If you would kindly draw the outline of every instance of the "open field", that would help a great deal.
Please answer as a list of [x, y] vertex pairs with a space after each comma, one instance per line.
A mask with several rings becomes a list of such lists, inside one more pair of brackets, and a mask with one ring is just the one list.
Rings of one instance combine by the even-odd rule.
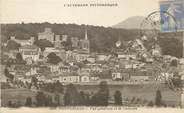
[[18, 102], [21, 104], [19, 105], [24, 105], [25, 103], [26, 98], [28, 97], [32, 97], [34, 102], [35, 98], [36, 92], [30, 91], [32, 90], [24, 89], [2, 89], [1, 92], [1, 100], [2, 100], [1, 102], [2, 106], [7, 105], [8, 101], [12, 100], [10, 101], [14, 102]]
[[[143, 99], [141, 100], [145, 99], [154, 102], [156, 93], [156, 91], [158, 88], [161, 92], [163, 101], [168, 105], [173, 105], [178, 106], [180, 103], [181, 96], [181, 92], [180, 91], [176, 91], [169, 89], [166, 85], [162, 84], [150, 84], [144, 85], [146, 84], [142, 84], [138, 85], [109, 85], [110, 96], [113, 97], [113, 95], [116, 90], [120, 90], [122, 94], [122, 97], [132, 99], [133, 97]], [[94, 92], [98, 91], [98, 86], [96, 85], [81, 85], [77, 85], [77, 89], [81, 91], [83, 91], [91, 93], [91, 92], [96, 93]]]
[[[109, 85], [110, 97], [113, 98], [113, 95], [116, 90], [120, 90], [122, 94], [122, 97], [125, 98], [131, 99], [134, 97], [143, 100], [153, 101], [154, 103], [156, 91], [158, 88], [161, 92], [162, 96], [162, 99], [167, 105], [174, 106], [172, 105], [176, 106], [180, 105], [181, 92], [179, 91], [174, 91], [168, 88], [166, 85], [162, 84], [149, 84], [145, 85], [141, 84], [143, 85]], [[1, 93], [2, 93], [1, 97], [2, 101], [2, 105], [7, 104], [9, 100], [11, 100], [22, 103], [21, 105], [25, 104], [25, 101], [27, 97], [32, 97], [34, 102], [35, 100], [35, 98], [36, 92], [26, 89], [2, 89]], [[98, 85], [76, 85], [78, 91], [82, 91], [90, 93], [94, 93], [98, 91]]]

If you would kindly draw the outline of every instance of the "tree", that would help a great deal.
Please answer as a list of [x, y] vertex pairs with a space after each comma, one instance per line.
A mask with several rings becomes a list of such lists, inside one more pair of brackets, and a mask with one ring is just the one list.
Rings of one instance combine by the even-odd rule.
[[120, 91], [118, 90], [117, 90], [114, 95], [115, 105], [122, 105], [122, 96]]
[[90, 63], [87, 59], [82, 62], [85, 64], [86, 64]]
[[111, 72], [112, 74], [111, 70], [105, 70], [100, 73], [100, 78], [102, 78], [107, 79], [112, 78]]
[[62, 84], [61, 84], [59, 80], [57, 80], [57, 82], [53, 84], [54, 86], [54, 91], [56, 91], [60, 93], [63, 93], [63, 89], [64, 91], [63, 86]]
[[8, 39], [5, 35], [1, 35], [1, 41], [3, 42], [7, 42], [8, 40]]
[[53, 44], [49, 41], [45, 39], [41, 39], [36, 41], [35, 42], [34, 44], [38, 46], [41, 50], [42, 51], [44, 51], [46, 47], [53, 47]]
[[162, 97], [161, 92], [162, 91], [158, 90], [156, 92], [155, 105], [159, 107], [160, 106], [162, 106]]
[[67, 41], [64, 41], [60, 43], [65, 47], [66, 50], [72, 50], [72, 43], [70, 38], [67, 38]]
[[182, 83], [181, 76], [180, 77], [178, 73], [176, 73], [172, 79], [171, 79], [173, 83], [173, 85], [177, 88], [181, 88], [182, 87]]
[[7, 49], [10, 50], [18, 50], [21, 45], [16, 42], [12, 40], [9, 40], [7, 45]]
[[79, 93], [78, 92], [76, 88], [73, 84], [70, 84], [66, 86], [66, 91], [64, 95], [64, 105], [68, 106], [69, 105], [76, 106], [74, 105], [79, 105], [80, 103]]
[[[160, 38], [159, 39], [159, 44], [162, 49], [163, 54], [165, 55], [169, 55], [177, 57], [182, 57], [182, 42], [181, 41], [177, 39], [172, 37], [173, 36], [170, 34], [167, 35], [171, 35], [171, 36], [163, 36], [163, 37], [163, 38]], [[164, 37], [169, 37], [171, 38], [165, 38]]]
[[176, 61], [175, 59], [171, 61], [170, 65], [173, 66], [177, 67], [177, 59]]
[[18, 61], [22, 61], [23, 59], [21, 54], [19, 53], [17, 53], [16, 56], [16, 58]]
[[58, 94], [56, 94], [54, 100], [55, 98], [56, 104], [58, 107], [60, 104], [60, 95]]
[[[7, 65], [9, 57], [8, 55], [1, 54], [1, 62], [3, 65]], [[2, 48], [1, 51], [3, 51]]]
[[46, 95], [48, 96], [44, 98], [46, 99], [45, 102], [45, 106], [49, 106], [49, 107], [54, 105], [52, 101], [52, 97], [48, 95]]
[[4, 73], [7, 78], [11, 81], [13, 81], [14, 77], [14, 75], [10, 74], [7, 68], [5, 68]]
[[16, 59], [18, 63], [25, 64], [26, 63], [23, 59], [21, 53], [17, 53], [16, 55]]
[[153, 107], [153, 105], [154, 105], [152, 101], [151, 100], [148, 104], [148, 106]]
[[109, 91], [108, 86], [106, 81], [101, 81], [103, 82], [100, 82], [99, 86], [99, 90], [93, 97], [92, 95], [91, 103], [92, 105], [97, 106], [107, 106], [108, 105]]
[[51, 53], [47, 56], [48, 58], [48, 63], [55, 64], [55, 65], [62, 61], [61, 58], [54, 53], [53, 52]]
[[47, 101], [46, 96], [43, 92], [38, 91], [40, 92], [37, 92], [36, 99], [38, 108], [39, 107], [47, 105], [46, 104], [46, 99]]
[[8, 107], [13, 107], [12, 101], [8, 101]]
[[131, 100], [131, 103], [135, 103], [136, 99], [134, 96]]
[[4, 72], [5, 76], [8, 76], [9, 74], [9, 72], [7, 68], [5, 68]]
[[75, 65], [77, 65], [80, 69], [84, 67], [86, 65], [82, 62], [76, 62]]
[[38, 79], [34, 76], [31, 78], [31, 83], [36, 86], [37, 86]]
[[80, 93], [79, 99], [80, 97], [80, 105], [87, 105], [87, 101], [86, 98], [87, 100], [85, 93], [83, 91], [80, 91], [79, 95]]
[[48, 83], [44, 85], [43, 88], [44, 90], [49, 92], [53, 93], [55, 89], [53, 83]]
[[89, 106], [90, 104], [90, 94], [86, 93], [88, 94], [85, 94], [85, 98], [86, 96], [85, 101], [85, 105]]
[[32, 105], [32, 98], [31, 97], [27, 97], [26, 100], [25, 106], [31, 107]]

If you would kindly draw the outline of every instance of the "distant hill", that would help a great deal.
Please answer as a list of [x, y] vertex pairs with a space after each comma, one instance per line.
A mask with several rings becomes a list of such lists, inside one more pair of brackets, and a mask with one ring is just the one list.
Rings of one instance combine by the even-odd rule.
[[111, 27], [116, 28], [130, 29], [140, 29], [140, 25], [142, 21], [143, 21], [145, 17], [141, 16], [135, 16], [133, 17], [127, 18], [127, 19]]

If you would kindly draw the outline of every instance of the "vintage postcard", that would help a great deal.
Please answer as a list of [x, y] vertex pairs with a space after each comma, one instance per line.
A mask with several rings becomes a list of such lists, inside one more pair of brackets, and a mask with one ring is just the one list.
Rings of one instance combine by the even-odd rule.
[[184, 111], [184, 0], [0, 0], [0, 40], [1, 48], [0, 61], [1, 88], [0, 92], [1, 96], [0, 101], [1, 108], [0, 113], [32, 113], [36, 112], [43, 113], [78, 112], [161, 112], [167, 112], [176, 113]]

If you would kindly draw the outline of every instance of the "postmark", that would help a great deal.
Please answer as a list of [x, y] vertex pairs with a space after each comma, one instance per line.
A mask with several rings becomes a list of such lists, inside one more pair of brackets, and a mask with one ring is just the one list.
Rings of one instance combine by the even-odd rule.
[[[157, 37], [158, 33], [161, 32], [168, 30], [168, 31], [177, 32], [178, 28], [177, 25], [176, 18], [169, 13], [165, 11], [156, 11], [151, 13], [142, 21], [142, 22], [140, 26], [141, 31], [141, 35], [145, 35], [151, 38]], [[171, 25], [167, 25], [169, 24], [167, 20], [166, 19], [166, 18], [170, 18], [171, 21], [172, 19], [173, 24], [172, 22], [172, 27]]]
[[[168, 30], [174, 34], [177, 32], [177, 25], [175, 17], [173, 16], [169, 13], [165, 11], [156, 11], [151, 13], [142, 21], [142, 23], [140, 25], [140, 32], [141, 38], [142, 36], [147, 37], [147, 41], [149, 41], [151, 45], [150, 44], [151, 49], [157, 42], [157, 38], [158, 38], [160, 33], [165, 32], [167, 31], [165, 30], [166, 28], [168, 32]], [[168, 24], [167, 20], [163, 19], [165, 18], [169, 18], [168, 17], [172, 19], [173, 23], [173, 24], [172, 28], [171, 26], [167, 26], [164, 24]], [[164, 25], [164, 30], [163, 28]]]

